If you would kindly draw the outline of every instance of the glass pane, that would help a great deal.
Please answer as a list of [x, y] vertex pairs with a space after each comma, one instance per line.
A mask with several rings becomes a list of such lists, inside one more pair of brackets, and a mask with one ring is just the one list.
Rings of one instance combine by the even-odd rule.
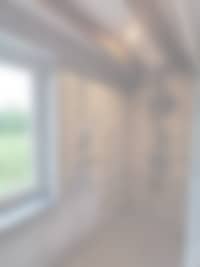
[[33, 176], [33, 141], [32, 113], [33, 107], [33, 81], [31, 73], [23, 69], [4, 64], [0, 64], [0, 199], [17, 194], [32, 187], [34, 183]]

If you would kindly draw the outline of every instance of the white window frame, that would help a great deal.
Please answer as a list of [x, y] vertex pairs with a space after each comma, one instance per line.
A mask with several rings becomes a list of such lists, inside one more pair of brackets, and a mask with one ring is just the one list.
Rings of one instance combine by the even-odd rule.
[[40, 49], [36, 48], [29, 44], [10, 37], [9, 35], [1, 34], [0, 37], [0, 60], [11, 65], [15, 65], [33, 71], [35, 78], [35, 87], [37, 100], [36, 101], [37, 108], [36, 119], [36, 133], [38, 162], [40, 165], [40, 169], [38, 172], [39, 177], [38, 188], [35, 190], [27, 191], [8, 199], [7, 201], [0, 203], [0, 233], [6, 229], [19, 223], [30, 217], [34, 214], [55, 203], [58, 193], [58, 185], [57, 183], [59, 175], [58, 168], [58, 139], [59, 141], [58, 134], [57, 103], [56, 80], [55, 70], [56, 64], [51, 54], [47, 53]]

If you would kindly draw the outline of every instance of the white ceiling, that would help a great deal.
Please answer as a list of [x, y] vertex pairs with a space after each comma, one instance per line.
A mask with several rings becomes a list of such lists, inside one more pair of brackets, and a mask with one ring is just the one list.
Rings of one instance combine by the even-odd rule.
[[[129, 60], [134, 53], [138, 53], [138, 47], [135, 47], [135, 38], [139, 40], [138, 45], [140, 49], [140, 54], [148, 54], [148, 48], [152, 48], [150, 53], [154, 54], [155, 51], [160, 51], [165, 55], [170, 56], [172, 60], [179, 61], [181, 65], [185, 62], [185, 58], [192, 56], [194, 60], [196, 56], [194, 50], [194, 45], [193, 41], [194, 33], [192, 34], [189, 25], [186, 3], [190, 5], [190, 0], [97, 0], [15, 0], [15, 2], [21, 3], [34, 12], [38, 16], [46, 20], [52, 29], [64, 36], [69, 36], [78, 41], [88, 43], [98, 46], [102, 49], [102, 40], [98, 38], [98, 34], [105, 39], [103, 45], [107, 44], [109, 49], [115, 52], [124, 49], [129, 55]], [[126, 36], [124, 41], [124, 31], [128, 35], [128, 39]]]
[[123, 28], [128, 22], [132, 16], [132, 14], [126, 3], [126, 1], [122, 0], [109, 0], [105, 1], [101, 0], [73, 0], [74, 4], [76, 4], [78, 8], [79, 8], [84, 11], [87, 15], [97, 21], [99, 24], [104, 26], [113, 31], [119, 30]]

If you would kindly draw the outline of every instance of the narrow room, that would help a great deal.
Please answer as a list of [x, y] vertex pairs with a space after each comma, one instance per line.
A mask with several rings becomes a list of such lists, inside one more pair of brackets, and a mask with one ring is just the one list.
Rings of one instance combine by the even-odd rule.
[[200, 235], [199, 224], [200, 204], [199, 200], [200, 186], [200, 129], [199, 48], [200, 44], [199, 15], [200, 6], [196, 0], [99, 0], [9, 0], [0, 2], [0, 266], [5, 267], [169, 267], [200, 267]]

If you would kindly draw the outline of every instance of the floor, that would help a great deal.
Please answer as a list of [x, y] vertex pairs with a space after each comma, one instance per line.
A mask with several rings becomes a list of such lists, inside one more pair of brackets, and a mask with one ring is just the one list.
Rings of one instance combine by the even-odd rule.
[[84, 243], [72, 259], [68, 259], [64, 265], [68, 267], [148, 267], [177, 267], [182, 266], [181, 259], [182, 243], [175, 232], [170, 229], [169, 225], [163, 221], [153, 218], [153, 216], [141, 215], [124, 215], [118, 217], [105, 227], [97, 232], [90, 241]]

